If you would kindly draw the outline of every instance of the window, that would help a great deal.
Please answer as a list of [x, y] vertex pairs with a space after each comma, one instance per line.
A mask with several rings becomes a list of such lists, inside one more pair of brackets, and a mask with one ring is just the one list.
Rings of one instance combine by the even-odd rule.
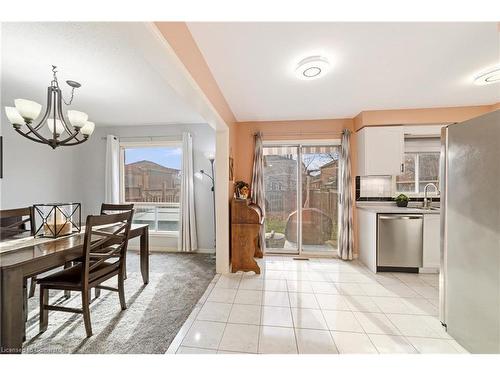
[[440, 152], [405, 152], [404, 169], [404, 173], [396, 177], [396, 192], [405, 193], [423, 194], [425, 185], [429, 183], [434, 183], [439, 189], [439, 166]]
[[161, 143], [124, 143], [120, 144], [121, 154], [121, 192], [122, 202], [135, 203], [134, 223], [149, 224], [150, 230], [160, 232], [178, 232], [181, 174], [182, 148], [181, 143], [163, 142]]

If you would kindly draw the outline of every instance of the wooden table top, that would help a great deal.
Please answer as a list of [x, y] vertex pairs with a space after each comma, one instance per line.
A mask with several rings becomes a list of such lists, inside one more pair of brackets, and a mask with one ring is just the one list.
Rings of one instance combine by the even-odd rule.
[[[82, 231], [71, 235], [54, 239], [50, 238], [35, 238], [32, 236], [10, 240], [0, 242], [0, 250], [4, 247], [4, 252], [0, 252], [0, 267], [1, 269], [19, 265], [37, 260], [38, 259], [49, 256], [56, 253], [73, 249], [83, 246], [85, 230], [83, 226]], [[130, 238], [140, 235], [144, 228], [148, 228], [148, 224], [131, 224]], [[113, 227], [109, 227], [105, 230], [112, 230]]]

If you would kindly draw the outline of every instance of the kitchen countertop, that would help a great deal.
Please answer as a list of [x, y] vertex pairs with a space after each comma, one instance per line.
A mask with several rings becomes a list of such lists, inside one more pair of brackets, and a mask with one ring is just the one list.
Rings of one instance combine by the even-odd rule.
[[437, 210], [421, 209], [421, 202], [419, 206], [414, 206], [410, 205], [409, 207], [398, 207], [394, 204], [366, 203], [356, 203], [356, 208], [376, 213], [383, 213], [406, 214], [435, 214], [439, 215], [441, 211]]

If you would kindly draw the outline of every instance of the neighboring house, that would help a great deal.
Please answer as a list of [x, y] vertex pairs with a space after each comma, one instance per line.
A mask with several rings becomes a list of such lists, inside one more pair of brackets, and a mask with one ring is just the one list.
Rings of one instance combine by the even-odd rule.
[[150, 161], [143, 160], [125, 165], [125, 200], [131, 202], [164, 202], [175, 203], [179, 202], [180, 196], [180, 170], [166, 167]]
[[265, 194], [266, 202], [266, 214], [270, 215], [286, 213], [287, 214], [296, 209], [297, 163], [290, 157], [285, 155], [265, 155], [266, 164], [265, 169], [269, 169], [270, 171], [264, 173]]
[[[266, 213], [269, 215], [286, 213], [287, 214], [296, 210], [296, 188], [297, 182], [296, 161], [285, 155], [266, 155], [266, 168], [272, 169], [272, 173], [265, 173], [264, 176], [266, 203]], [[321, 166], [318, 170], [312, 171], [303, 174], [303, 180], [305, 184], [303, 194], [304, 203], [308, 204], [308, 199], [311, 193], [322, 191], [336, 194], [337, 186], [338, 160], [333, 160]], [[322, 206], [321, 202], [317, 202], [319, 208]], [[305, 164], [302, 169], [305, 169]], [[314, 198], [319, 199], [319, 196]]]
[[337, 186], [338, 164], [339, 160], [333, 160], [326, 164], [322, 165], [317, 173], [311, 176], [311, 179], [309, 183], [310, 189], [323, 189], [327, 188], [336, 190]]

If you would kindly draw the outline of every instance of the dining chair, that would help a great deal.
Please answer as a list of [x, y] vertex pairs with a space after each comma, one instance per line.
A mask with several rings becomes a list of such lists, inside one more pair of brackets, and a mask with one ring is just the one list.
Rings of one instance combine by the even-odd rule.
[[[102, 203], [101, 205], [101, 209], [100, 211], [101, 215], [106, 215], [118, 213], [126, 211], [130, 211], [134, 209], [134, 204], [116, 204]], [[101, 297], [100, 296], [100, 290], [99, 288], [95, 288], [95, 298]], [[126, 264], [124, 264], [123, 273], [124, 271], [124, 279], [127, 279]]]
[[[34, 219], [34, 210], [32, 206], [28, 207], [0, 210], [0, 240], [6, 240], [13, 239], [25, 236], [34, 236], [36, 229]], [[32, 276], [31, 279], [29, 294], [27, 288], [27, 279], [25, 279], [23, 283], [24, 317], [27, 321], [27, 301], [28, 297], [32, 297], [34, 295], [36, 286], [36, 276]]]
[[100, 210], [101, 215], [106, 214], [110, 214], [117, 213], [125, 211], [130, 211], [134, 209], [134, 204], [114, 204], [102, 203], [101, 206], [101, 212]]
[[[127, 211], [121, 213], [109, 215], [88, 215], [86, 222], [82, 257], [77, 260], [72, 267], [57, 272], [36, 281], [40, 287], [40, 332], [46, 331], [48, 324], [48, 310], [83, 314], [85, 328], [87, 337], [92, 336], [90, 313], [90, 290], [96, 287], [107, 290], [118, 292], [122, 311], [126, 309], [124, 289], [124, 266], [133, 211]], [[81, 291], [82, 305], [81, 309], [49, 304], [49, 290]], [[114, 277], [118, 276], [118, 288], [106, 286], [100, 284]]]
[[4, 210], [0, 210], [0, 240], [9, 239], [25, 235], [29, 235], [33, 236], [35, 234], [34, 211], [33, 207], [26, 207], [22, 208], [10, 209]]

